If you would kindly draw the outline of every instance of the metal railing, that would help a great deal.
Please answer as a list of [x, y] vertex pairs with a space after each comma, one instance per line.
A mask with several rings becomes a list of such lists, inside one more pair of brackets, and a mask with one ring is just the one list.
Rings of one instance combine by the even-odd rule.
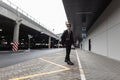
[[45, 25], [44, 25], [36, 19], [23, 10], [16, 5], [14, 4], [9, 0], [0, 0], [1, 1], [5, 3], [16, 10], [24, 15], [34, 21], [40, 25], [45, 27]]

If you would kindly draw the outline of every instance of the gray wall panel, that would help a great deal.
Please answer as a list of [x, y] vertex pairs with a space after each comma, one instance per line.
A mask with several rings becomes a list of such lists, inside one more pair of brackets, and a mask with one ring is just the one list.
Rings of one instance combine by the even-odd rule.
[[120, 60], [120, 7], [119, 3], [120, 5], [120, 0], [113, 0], [111, 3], [106, 9], [96, 22], [94, 24], [89, 32], [86, 40], [82, 42], [84, 46], [82, 47], [86, 50], [88, 50], [88, 40], [91, 39], [92, 48], [92, 52], [102, 55], [118, 60]]

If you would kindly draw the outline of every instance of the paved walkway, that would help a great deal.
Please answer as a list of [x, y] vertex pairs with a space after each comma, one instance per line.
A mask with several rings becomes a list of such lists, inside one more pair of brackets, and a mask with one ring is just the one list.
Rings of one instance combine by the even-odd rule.
[[120, 80], [120, 62], [112, 59], [110, 59], [106, 57], [95, 54], [94, 53], [86, 52], [79, 50], [78, 49], [80, 60], [81, 58], [81, 63], [83, 67], [85, 74], [87, 80]]
[[80, 80], [79, 72], [78, 67], [76, 56], [74, 53], [75, 52], [74, 49], [71, 53], [71, 57], [72, 61], [76, 64], [74, 66], [70, 66], [65, 63], [64, 61], [65, 51], [58, 53], [47, 55], [43, 57], [41, 57], [27, 61], [14, 65], [4, 68], [1, 68], [0, 71], [0, 80]]
[[[68, 65], [64, 62], [65, 50], [62, 51], [58, 53], [52, 54], [48, 54], [44, 56], [23, 62], [8, 67], [2, 68], [0, 68], [0, 80], [120, 80], [120, 62], [118, 61], [113, 60], [103, 56], [98, 55], [93, 53], [82, 51], [79, 49], [75, 50], [72, 50], [71, 55], [71, 57], [72, 63], [73, 61], [75, 65], [72, 66]], [[87, 79], [82, 78], [84, 74], [85, 72], [85, 78]], [[78, 58], [77, 57], [77, 52], [78, 54]], [[80, 62], [78, 59], [79, 58], [80, 58]], [[77, 64], [80, 63], [82, 64]]]

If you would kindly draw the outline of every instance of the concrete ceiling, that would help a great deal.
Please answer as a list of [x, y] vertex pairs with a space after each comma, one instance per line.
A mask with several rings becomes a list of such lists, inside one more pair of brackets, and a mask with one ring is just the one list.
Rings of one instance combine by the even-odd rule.
[[105, 9], [111, 1], [112, 0], [63, 0], [63, 2], [66, 13], [68, 20], [72, 25], [73, 27], [72, 29], [74, 33], [75, 37], [75, 39], [77, 39], [82, 40], [81, 36], [82, 32], [81, 34], [81, 29], [83, 26], [86, 27], [87, 31], [89, 30], [92, 25], [93, 25], [96, 20], [101, 14]]

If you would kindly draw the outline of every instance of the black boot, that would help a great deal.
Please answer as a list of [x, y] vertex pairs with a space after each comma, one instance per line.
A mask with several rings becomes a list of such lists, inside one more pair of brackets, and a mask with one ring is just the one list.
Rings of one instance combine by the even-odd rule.
[[66, 60], [65, 58], [65, 62], [68, 62], [67, 58]]
[[74, 65], [74, 63], [70, 61], [67, 61], [67, 64], [70, 65]]

